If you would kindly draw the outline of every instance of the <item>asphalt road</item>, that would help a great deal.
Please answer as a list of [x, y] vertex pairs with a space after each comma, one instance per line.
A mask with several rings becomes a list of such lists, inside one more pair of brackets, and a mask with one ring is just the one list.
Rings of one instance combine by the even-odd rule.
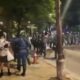
[[[67, 71], [73, 76], [80, 78], [80, 50], [73, 50], [75, 49], [72, 50], [68, 49], [64, 49], [65, 58], [64, 67], [64, 71]], [[55, 59], [53, 60], [52, 58], [51, 61], [55, 66], [56, 64]], [[54, 57], [54, 52], [52, 52], [52, 55], [51, 53], [50, 57]], [[80, 80], [80, 79], [79, 78], [79, 80]]]
[[80, 51], [78, 50], [71, 50], [65, 49], [64, 52], [66, 57], [65, 60], [65, 68], [72, 72], [73, 73], [74, 73], [78, 76], [80, 76]]

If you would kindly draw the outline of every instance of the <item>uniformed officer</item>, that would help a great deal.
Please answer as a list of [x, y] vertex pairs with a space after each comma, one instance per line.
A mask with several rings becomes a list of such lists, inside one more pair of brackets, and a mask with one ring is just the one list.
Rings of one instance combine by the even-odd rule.
[[23, 72], [20, 74], [23, 76], [25, 76], [26, 70], [26, 66], [27, 68], [26, 63], [27, 65], [27, 60], [26, 60], [28, 57], [28, 48], [29, 44], [28, 41], [23, 38], [22, 38], [19, 34], [15, 40], [16, 47], [17, 51], [17, 68], [20, 72], [21, 70], [21, 65], [23, 68]]

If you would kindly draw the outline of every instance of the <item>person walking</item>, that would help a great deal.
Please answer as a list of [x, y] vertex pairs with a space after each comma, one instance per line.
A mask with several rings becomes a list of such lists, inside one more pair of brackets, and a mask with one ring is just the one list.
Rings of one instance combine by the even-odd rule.
[[19, 35], [18, 35], [15, 40], [16, 47], [17, 51], [17, 68], [19, 71], [20, 72], [21, 71], [21, 67], [22, 67], [22, 71], [23, 70], [21, 74], [23, 76], [25, 76], [26, 73], [27, 61], [29, 62], [28, 55], [28, 47], [30, 46], [27, 40], [22, 37]]

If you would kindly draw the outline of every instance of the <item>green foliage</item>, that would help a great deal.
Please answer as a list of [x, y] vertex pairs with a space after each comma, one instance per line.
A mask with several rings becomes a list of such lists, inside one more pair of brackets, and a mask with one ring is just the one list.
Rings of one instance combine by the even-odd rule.
[[[13, 30], [14, 32], [14, 29], [18, 29], [18, 30], [22, 29], [26, 29], [26, 28], [24, 25], [23, 27], [21, 26], [23, 19], [27, 25], [28, 20], [29, 21], [32, 21], [30, 22], [36, 24], [36, 25], [41, 27], [43, 24], [42, 23], [45, 22], [55, 22], [55, 8], [54, 10], [55, 6], [55, 0], [0, 0], [0, 6], [3, 10], [1, 15], [0, 13], [0, 17], [1, 16], [5, 17], [5, 19], [10, 21], [11, 19], [13, 24], [13, 21], [16, 21], [18, 23], [18, 27], [17, 28], [13, 27], [11, 27]], [[41, 21], [43, 22], [38, 24], [36, 23], [40, 21]]]
[[[54, 5], [54, 0], [0, 0], [0, 4], [2, 8], [3, 7], [7, 14], [7, 15], [13, 17], [14, 15], [17, 19], [18, 16], [19, 19], [23, 17], [25, 17], [31, 20], [35, 20], [38, 19], [36, 20], [43, 19], [49, 19], [49, 17], [50, 19], [49, 14], [53, 13], [51, 14], [54, 14], [54, 8], [55, 4]], [[54, 16], [56, 15], [52, 15]]]

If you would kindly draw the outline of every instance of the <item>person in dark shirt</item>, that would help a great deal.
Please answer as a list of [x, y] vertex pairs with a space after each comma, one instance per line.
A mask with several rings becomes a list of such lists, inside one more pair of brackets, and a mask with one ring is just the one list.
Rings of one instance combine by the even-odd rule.
[[22, 36], [17, 36], [14, 41], [15, 43], [15, 44], [17, 51], [17, 68], [20, 72], [21, 70], [21, 64], [23, 68], [23, 71], [21, 75], [24, 76], [25, 76], [26, 70], [26, 66], [27, 68], [26, 63], [27, 65], [27, 60], [26, 60], [28, 57], [28, 47], [30, 47], [30, 45], [27, 40], [21, 37]]

